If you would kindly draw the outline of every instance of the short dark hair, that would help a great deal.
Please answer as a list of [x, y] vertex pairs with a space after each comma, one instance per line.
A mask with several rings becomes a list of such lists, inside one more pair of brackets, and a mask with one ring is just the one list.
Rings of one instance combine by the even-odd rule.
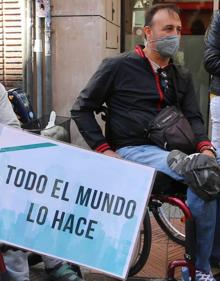
[[167, 3], [168, 4], [163, 3], [165, 4], [157, 4], [153, 5], [150, 9], [146, 10], [145, 15], [145, 26], [149, 26], [152, 25], [152, 20], [154, 16], [157, 12], [157, 11], [165, 9], [169, 12], [178, 14], [178, 15], [180, 14], [180, 10], [179, 9], [175, 4], [171, 4]]

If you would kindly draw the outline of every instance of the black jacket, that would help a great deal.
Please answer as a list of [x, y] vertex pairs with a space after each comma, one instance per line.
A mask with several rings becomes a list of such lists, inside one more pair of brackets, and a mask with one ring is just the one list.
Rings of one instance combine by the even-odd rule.
[[[145, 144], [150, 142], [145, 135], [145, 131], [149, 123], [160, 110], [167, 105], [177, 104], [177, 97], [175, 93], [175, 88], [177, 88], [179, 93], [179, 100], [183, 113], [188, 118], [197, 139], [198, 149], [204, 144], [210, 143], [205, 132], [203, 121], [196, 100], [191, 77], [188, 72], [180, 66], [170, 64], [165, 68], [168, 78], [168, 91], [164, 92], [160, 84], [159, 75], [154, 72], [150, 63], [143, 54], [142, 48], [138, 47], [136, 52], [128, 52], [112, 58], [105, 59], [79, 96], [73, 106], [71, 113], [81, 133], [91, 148], [101, 152], [107, 149], [109, 144], [112, 149], [116, 149], [124, 146]], [[97, 123], [93, 112], [98, 110], [103, 103], [106, 103], [108, 110], [107, 134], [106, 139], [103, 135], [100, 128]]]
[[213, 75], [212, 78], [210, 87], [212, 92], [218, 95], [220, 95], [220, 11], [217, 11], [213, 16], [211, 23], [207, 31], [205, 38], [205, 45], [204, 60], [204, 64], [206, 69], [209, 73]]

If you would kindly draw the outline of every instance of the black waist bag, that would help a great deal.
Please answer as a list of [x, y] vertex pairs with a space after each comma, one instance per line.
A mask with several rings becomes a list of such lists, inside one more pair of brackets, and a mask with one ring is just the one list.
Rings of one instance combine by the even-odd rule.
[[174, 149], [180, 150], [188, 154], [195, 152], [195, 138], [191, 126], [180, 110], [175, 106], [168, 106], [163, 109], [160, 112], [153, 120], [146, 131], [147, 137], [149, 139], [155, 144], [160, 147], [166, 150], [170, 151]]

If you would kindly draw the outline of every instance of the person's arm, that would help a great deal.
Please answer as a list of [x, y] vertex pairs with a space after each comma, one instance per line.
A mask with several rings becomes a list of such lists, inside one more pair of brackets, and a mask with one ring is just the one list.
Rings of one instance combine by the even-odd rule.
[[86, 86], [81, 92], [79, 96], [73, 106], [71, 111], [71, 115], [75, 122], [80, 132], [85, 140], [92, 149], [99, 152], [114, 153], [109, 151], [111, 149], [105, 138], [99, 125], [98, 124], [94, 115], [94, 111], [99, 110], [100, 106], [107, 101], [108, 98], [114, 90], [114, 79], [119, 64], [117, 58], [111, 58], [109, 59], [105, 59], [101, 64]]
[[220, 11], [217, 11], [213, 16], [211, 23], [206, 33], [205, 40], [204, 61], [204, 65], [206, 70], [211, 74], [218, 76], [220, 76]]
[[3, 85], [0, 82], [0, 123], [11, 126], [16, 128], [20, 128], [20, 124], [15, 113], [14, 112], [11, 104], [8, 98], [7, 92], [6, 91]]

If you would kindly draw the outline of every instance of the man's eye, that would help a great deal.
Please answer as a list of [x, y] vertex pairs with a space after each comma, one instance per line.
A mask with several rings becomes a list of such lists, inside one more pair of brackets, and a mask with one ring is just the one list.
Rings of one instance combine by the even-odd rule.
[[173, 30], [173, 27], [168, 27], [166, 28], [165, 29], [165, 30], [169, 30], [169, 31]]

